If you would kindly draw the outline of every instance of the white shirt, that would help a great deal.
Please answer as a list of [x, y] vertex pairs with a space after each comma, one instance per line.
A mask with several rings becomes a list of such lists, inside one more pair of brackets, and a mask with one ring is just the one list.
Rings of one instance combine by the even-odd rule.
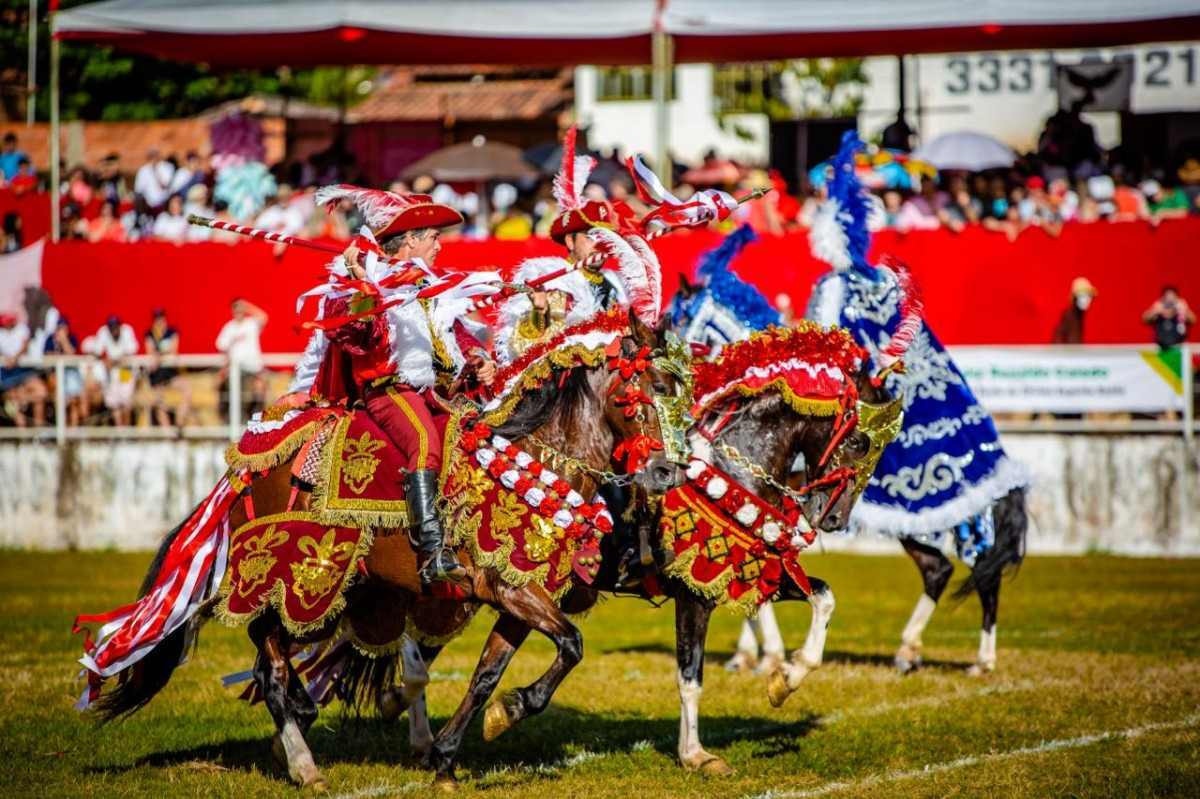
[[134, 192], [142, 196], [150, 206], [157, 206], [165, 204], [170, 195], [169, 188], [171, 184], [174, 170], [169, 161], [161, 160], [155, 163], [144, 164], [136, 171], [134, 186]]
[[20, 354], [30, 336], [30, 330], [24, 322], [19, 322], [10, 328], [0, 328], [0, 358], [8, 359]]
[[84, 352], [100, 357], [106, 357], [111, 360], [116, 360], [137, 354], [139, 347], [134, 330], [129, 324], [121, 324], [117, 336], [114, 337], [107, 325], [102, 326], [95, 334], [84, 341], [81, 348]]
[[231, 319], [221, 329], [216, 340], [216, 346], [218, 350], [228, 355], [231, 363], [239, 365], [244, 372], [255, 373], [261, 371], [263, 367], [260, 339], [262, 326], [258, 318], [247, 316], [240, 319]]
[[158, 239], [179, 242], [184, 241], [187, 237], [191, 226], [184, 215], [173, 216], [164, 211], [156, 217], [152, 230], [153, 236]]
[[301, 232], [306, 224], [303, 214], [292, 205], [284, 206], [276, 204], [265, 209], [257, 218], [254, 223], [256, 227], [272, 232], [288, 235], [295, 235]]

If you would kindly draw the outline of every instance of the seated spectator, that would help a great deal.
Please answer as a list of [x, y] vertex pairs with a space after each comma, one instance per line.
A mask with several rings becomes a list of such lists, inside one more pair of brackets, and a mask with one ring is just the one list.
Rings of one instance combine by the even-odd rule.
[[1132, 221], [1149, 219], [1149, 210], [1144, 196], [1135, 188], [1128, 185], [1124, 177], [1119, 171], [1112, 176], [1113, 186], [1112, 203], [1115, 208], [1110, 221]]
[[884, 192], [882, 199], [883, 203], [884, 226], [893, 228], [897, 226], [897, 222], [903, 203], [903, 199], [901, 193], [895, 189], [889, 189]]
[[28, 158], [22, 155], [18, 160], [16, 173], [9, 181], [9, 187], [17, 196], [36, 191], [38, 187], [38, 178]]
[[[227, 244], [235, 244], [246, 240], [242, 235], [227, 230], [209, 229], [210, 234], [208, 241]], [[221, 221], [232, 222], [236, 221], [230, 213], [228, 203], [217, 199], [213, 204], [214, 218]]]
[[979, 222], [982, 215], [982, 203], [968, 192], [965, 178], [961, 175], [954, 175], [948, 180], [947, 187], [948, 200], [944, 208], [945, 224], [957, 233], [967, 225]]
[[186, 240], [190, 226], [183, 212], [183, 199], [178, 195], [172, 195], [168, 202], [165, 210], [157, 216], [153, 224], [152, 233], [154, 238], [177, 243], [182, 243]]
[[1078, 194], [1070, 188], [1069, 182], [1064, 178], [1059, 177], [1050, 182], [1048, 195], [1050, 202], [1061, 221], [1067, 222], [1076, 219], [1079, 213], [1080, 200]]
[[[289, 184], [279, 183], [275, 195], [267, 199], [267, 205], [254, 221], [254, 226], [267, 231], [292, 236], [301, 234], [304, 230], [306, 222], [303, 213], [292, 204], [293, 190]], [[277, 258], [286, 250], [287, 244], [277, 243], [273, 249]]]
[[83, 214], [88, 209], [94, 195], [94, 189], [87, 173], [81, 166], [74, 166], [68, 176], [66, 190], [63, 197], [63, 201], [73, 203]]
[[17, 427], [27, 427], [32, 419], [33, 426], [44, 426], [46, 419], [46, 401], [48, 394], [46, 385], [35, 369], [18, 365], [19, 361], [27, 355], [32, 338], [28, 325], [19, 321], [15, 315], [0, 313], [0, 401], [6, 414]]
[[1045, 190], [1045, 181], [1039, 176], [1033, 176], [1028, 179], [1025, 186], [1026, 192], [1023, 197], [1016, 200], [1022, 227], [1040, 227], [1049, 235], [1057, 237], [1062, 231], [1062, 221]]
[[261, 406], [265, 399], [266, 386], [260, 340], [261, 332], [268, 321], [268, 315], [262, 309], [245, 299], [237, 298], [231, 303], [232, 318], [221, 328], [215, 343], [217, 350], [228, 355], [229, 362], [222, 375], [223, 380], [227, 380], [229, 371], [236, 368], [246, 377], [250, 377], [251, 404]]
[[164, 366], [156, 360], [163, 356], [178, 355], [179, 337], [177, 330], [170, 325], [165, 310], [159, 307], [153, 311], [152, 322], [144, 337], [143, 343], [146, 354], [154, 357], [147, 380], [154, 394], [153, 416], [155, 425], [166, 427], [171, 425], [171, 418], [166, 401], [166, 388], [170, 387], [179, 393], [180, 397], [175, 410], [175, 423], [182, 428], [190, 414], [190, 394], [188, 384], [179, 378], [181, 370], [175, 367]]
[[[202, 183], [193, 185], [187, 190], [183, 211], [185, 217], [193, 215], [208, 218], [214, 217], [215, 211], [209, 203], [209, 188]], [[188, 242], [209, 241], [215, 231], [211, 228], [201, 225], [193, 225], [189, 223], [185, 237]]]
[[1021, 229], [1019, 209], [1011, 203], [1004, 179], [998, 176], [989, 183], [989, 195], [983, 203], [983, 212], [981, 223], [986, 230], [1003, 233], [1009, 241], [1015, 241]]
[[1155, 342], [1163, 351], [1177, 346], [1186, 340], [1189, 329], [1196, 322], [1196, 317], [1186, 301], [1180, 296], [1177, 288], [1171, 284], [1163, 288], [1161, 296], [1143, 313], [1143, 321], [1154, 328]]
[[950, 217], [945, 210], [948, 200], [946, 193], [938, 191], [934, 179], [922, 180], [919, 193], [906, 200], [902, 206], [897, 218], [896, 227], [902, 231], [917, 229], [922, 230], [937, 229], [950, 221]]
[[0, 145], [0, 176], [6, 182], [11, 183], [19, 172], [19, 166], [22, 160], [28, 163], [28, 156], [18, 148], [17, 134], [9, 132], [4, 135], [2, 145]]
[[1177, 187], [1171, 188], [1165, 187], [1156, 180], [1146, 180], [1138, 187], [1146, 199], [1151, 220], [1155, 222], [1171, 218], [1182, 218], [1188, 215], [1191, 203], [1182, 189]]
[[122, 322], [118, 316], [110, 315], [105, 324], [92, 336], [84, 340], [81, 348], [85, 353], [96, 356], [101, 361], [93, 367], [92, 376], [103, 388], [103, 403], [110, 412], [115, 426], [127, 426], [131, 424], [134, 392], [136, 383], [134, 370], [125, 360], [137, 354], [138, 345], [135, 333], [131, 325]]
[[[67, 366], [63, 371], [64, 384], [63, 389], [66, 402], [67, 426], [80, 426], [90, 415], [90, 404], [82, 372], [77, 366]], [[80, 351], [78, 341], [70, 329], [67, 318], [59, 316], [52, 334], [47, 339], [44, 346], [44, 352], [48, 355], [77, 355]], [[53, 390], [53, 382], [56, 377], [57, 372], [49, 372], [49, 381]]]
[[118, 206], [115, 201], [107, 200], [101, 205], [100, 213], [96, 218], [86, 222], [87, 231], [86, 235], [89, 242], [123, 242], [127, 240], [127, 234], [118, 213]]
[[0, 254], [8, 254], [21, 249], [23, 245], [22, 222], [20, 215], [13, 210], [4, 215], [2, 227], [0, 231]]
[[186, 155], [184, 164], [178, 167], [172, 176], [169, 188], [170, 193], [186, 196], [192, 187], [206, 184], [208, 177], [207, 171], [199, 154], [194, 151], [189, 151]]
[[139, 217], [139, 227], [144, 230], [151, 228], [158, 213], [164, 209], [170, 196], [169, 190], [174, 174], [174, 165], [168, 160], [162, 158], [157, 149], [152, 148], [147, 153], [146, 159], [136, 172], [134, 182], [134, 193], [135, 207]]
[[97, 190], [103, 200], [118, 203], [125, 199], [128, 193], [126, 182], [120, 171], [120, 155], [114, 152], [106, 155], [99, 163], [96, 176]]

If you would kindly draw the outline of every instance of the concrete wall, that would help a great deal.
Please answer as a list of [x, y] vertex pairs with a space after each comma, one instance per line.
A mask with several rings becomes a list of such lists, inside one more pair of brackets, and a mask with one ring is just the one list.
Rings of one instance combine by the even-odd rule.
[[[223, 443], [180, 442], [77, 442], [60, 451], [53, 444], [0, 442], [0, 546], [52, 549], [75, 548], [150, 549], [162, 534], [180, 521], [223, 473]], [[1028, 544], [1031, 552], [1066, 553], [1101, 551], [1146, 555], [1200, 556], [1200, 486], [1194, 469], [1183, 475], [1184, 445], [1179, 437], [1160, 435], [1127, 436], [1024, 434], [1004, 437], [1009, 452], [1029, 465], [1038, 480], [1030, 499], [1032, 523]], [[895, 552], [895, 543], [866, 537], [844, 542], [826, 536], [827, 548]], [[1182, 494], [1189, 502], [1186, 514]]]

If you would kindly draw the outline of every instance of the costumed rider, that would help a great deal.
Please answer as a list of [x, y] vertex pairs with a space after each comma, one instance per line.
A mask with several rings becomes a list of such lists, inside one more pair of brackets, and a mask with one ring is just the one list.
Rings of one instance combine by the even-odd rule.
[[[531, 290], [511, 297], [501, 305], [496, 355], [505, 360], [515, 359], [537, 343], [614, 307], [627, 307], [630, 301], [627, 283], [643, 287], [661, 272], [656, 256], [638, 233], [630, 228], [631, 210], [604, 200], [586, 200], [584, 190], [596, 162], [590, 155], [576, 155], [576, 129], [571, 127], [564, 138], [562, 163], [553, 183], [553, 193], [560, 210], [551, 227], [550, 238], [567, 249], [567, 257], [550, 256], [527, 259], [518, 266], [513, 282], [530, 286]], [[603, 268], [610, 259], [616, 259], [620, 274]]]
[[439, 580], [462, 581], [467, 572], [444, 544], [444, 535], [436, 504], [447, 408], [442, 397], [484, 390], [495, 376], [495, 364], [476, 335], [477, 327], [466, 318], [476, 296], [495, 291], [500, 279], [494, 273], [444, 273], [434, 268], [441, 247], [439, 230], [462, 223], [461, 213], [424, 195], [408, 195], [343, 185], [319, 189], [315, 199], [324, 206], [348, 198], [357, 205], [367, 224], [331, 270], [330, 280], [301, 298], [318, 298], [318, 318], [304, 325], [314, 331], [290, 388], [318, 402], [360, 402], [402, 455], [411, 540], [418, 554], [419, 574], [423, 586]]
[[[884, 369], [887, 390], [903, 398], [903, 429], [885, 450], [850, 518], [852, 526], [935, 546], [950, 532], [961, 560], [970, 566], [995, 544], [992, 504], [1012, 491], [1030, 485], [1026, 467], [1006, 455], [991, 416], [982, 408], [959, 370], [925, 321], [903, 325], [906, 270], [873, 265], [866, 260], [870, 241], [868, 220], [873, 204], [854, 173], [854, 154], [864, 146], [854, 131], [848, 131], [832, 164], [828, 199], [819, 210], [809, 234], [813, 254], [834, 267], [816, 283], [805, 315], [820, 324], [845, 326], [872, 357], [872, 371]], [[903, 371], [894, 368], [897, 344], [908, 344]]]

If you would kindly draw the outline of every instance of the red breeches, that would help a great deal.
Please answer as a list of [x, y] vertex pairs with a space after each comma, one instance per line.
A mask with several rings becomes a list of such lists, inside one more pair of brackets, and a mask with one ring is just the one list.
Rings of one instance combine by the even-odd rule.
[[438, 409], [432, 410], [419, 393], [407, 388], [390, 387], [368, 392], [366, 398], [367, 412], [391, 440], [403, 456], [405, 467], [410, 472], [428, 469], [440, 471], [442, 462], [443, 433], [445, 429], [445, 414]]

